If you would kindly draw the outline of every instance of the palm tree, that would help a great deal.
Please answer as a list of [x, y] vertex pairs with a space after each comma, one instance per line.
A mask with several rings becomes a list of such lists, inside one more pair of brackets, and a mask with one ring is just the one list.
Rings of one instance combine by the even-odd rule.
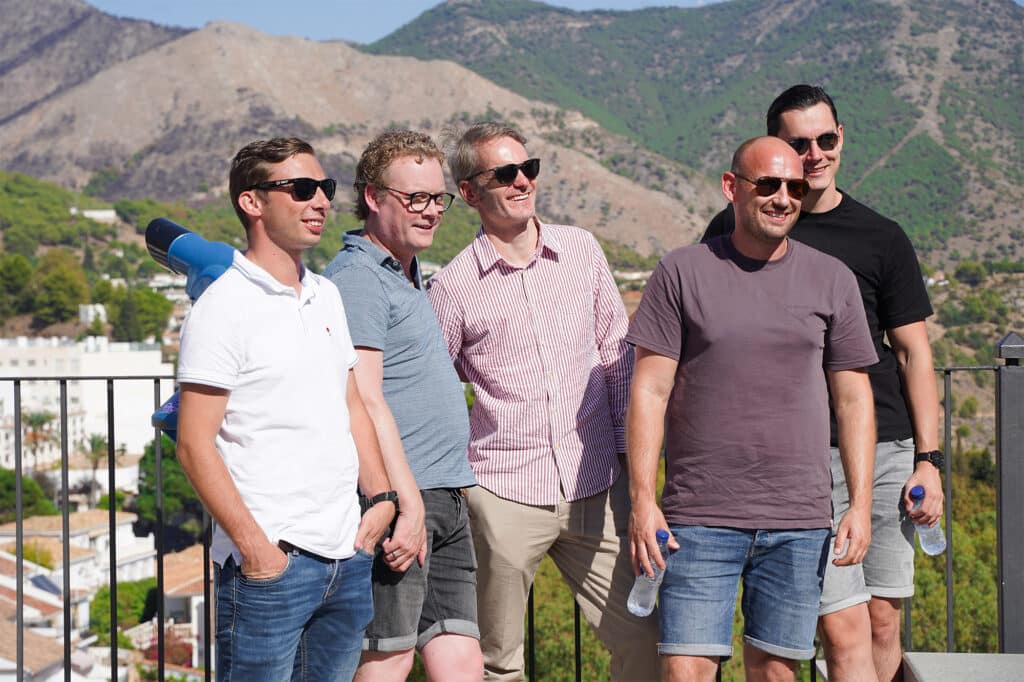
[[[83, 451], [90, 464], [91, 472], [91, 479], [89, 497], [89, 504], [90, 508], [95, 507], [97, 500], [98, 483], [97, 478], [97, 471], [101, 461], [106, 458], [108, 451], [107, 439], [104, 435], [95, 433], [90, 435], [84, 445]], [[111, 493], [113, 499], [113, 490]]]
[[53, 413], [43, 410], [23, 413], [22, 418], [23, 427], [25, 431], [24, 437], [33, 461], [29, 463], [29, 466], [38, 464], [39, 451], [46, 445], [53, 443], [57, 440], [57, 434], [52, 431], [50, 426], [56, 417]]

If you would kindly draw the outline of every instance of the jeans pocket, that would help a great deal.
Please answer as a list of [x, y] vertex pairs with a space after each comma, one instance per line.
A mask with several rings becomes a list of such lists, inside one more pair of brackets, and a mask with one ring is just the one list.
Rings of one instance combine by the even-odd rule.
[[290, 553], [286, 553], [286, 566], [277, 574], [268, 578], [251, 578], [242, 573], [240, 566], [238, 569], [240, 578], [243, 583], [254, 586], [266, 586], [273, 585], [281, 581], [291, 566], [293, 555]]

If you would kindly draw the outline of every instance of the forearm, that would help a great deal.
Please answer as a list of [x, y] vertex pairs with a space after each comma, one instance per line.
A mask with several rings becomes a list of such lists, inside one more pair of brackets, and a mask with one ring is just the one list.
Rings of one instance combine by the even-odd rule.
[[833, 379], [833, 403], [838, 426], [838, 444], [851, 507], [870, 507], [877, 433], [874, 415], [873, 400], [869, 381], [865, 372], [841, 372], [841, 377]]
[[186, 430], [181, 431], [177, 449], [177, 456], [182, 468], [202, 502], [219, 527], [223, 529], [238, 548], [243, 557], [250, 555], [257, 544], [269, 541], [244, 502], [213, 443], [195, 444], [185, 437]]
[[919, 453], [938, 449], [939, 400], [932, 354], [924, 320], [886, 331], [896, 356], [903, 386], [904, 396], [911, 418], [915, 447]]
[[656, 500], [657, 473], [664, 434], [664, 403], [651, 394], [637, 389], [631, 397], [627, 412], [626, 427], [627, 455], [630, 479], [630, 497], [634, 507]]
[[379, 443], [381, 456], [386, 474], [391, 486], [399, 495], [400, 508], [403, 513], [421, 508], [419, 489], [406, 457], [397, 426], [392, 413], [383, 399], [364, 397], [364, 404], [368, 415], [373, 424]]
[[379, 493], [392, 489], [383, 461], [377, 432], [362, 400], [351, 371], [346, 396], [349, 413], [350, 429], [356, 448], [359, 465], [359, 486], [364, 494], [371, 497]]

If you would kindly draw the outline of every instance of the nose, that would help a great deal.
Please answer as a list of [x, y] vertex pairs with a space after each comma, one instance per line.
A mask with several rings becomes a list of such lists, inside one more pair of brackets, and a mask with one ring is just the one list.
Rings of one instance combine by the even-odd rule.
[[313, 197], [310, 201], [311, 205], [316, 208], [322, 208], [326, 210], [330, 207], [331, 202], [327, 197], [322, 187], [318, 187]]
[[804, 156], [804, 159], [813, 161], [820, 160], [824, 155], [815, 138], [811, 138], [809, 142], [808, 149]]
[[531, 182], [526, 176], [521, 169], [517, 169], [517, 173], [516, 177], [512, 183], [514, 187], [523, 189], [528, 188]]

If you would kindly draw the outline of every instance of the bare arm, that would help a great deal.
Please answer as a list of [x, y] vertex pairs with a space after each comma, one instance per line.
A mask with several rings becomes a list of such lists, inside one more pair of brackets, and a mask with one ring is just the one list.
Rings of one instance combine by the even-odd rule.
[[392, 570], [404, 572], [415, 558], [422, 566], [426, 551], [425, 513], [421, 495], [406, 458], [396, 423], [383, 395], [383, 352], [373, 348], [356, 347], [359, 361], [354, 368], [355, 380], [367, 411], [374, 425], [380, 444], [380, 448], [387, 474], [399, 497], [399, 514], [392, 536], [384, 540], [385, 561]]
[[248, 578], [263, 579], [273, 577], [283, 571], [287, 563], [287, 557], [279, 548], [271, 543], [244, 503], [220, 455], [215, 448], [215, 438], [224, 419], [229, 391], [199, 384], [181, 384], [177, 454], [178, 460], [201, 500], [217, 523], [228, 535], [237, 547], [242, 557], [241, 570]]
[[[678, 361], [637, 346], [635, 350], [636, 358], [626, 419], [626, 434], [630, 482], [631, 509], [629, 535], [631, 556], [635, 573], [645, 572], [652, 576], [651, 556], [659, 568], [664, 568], [664, 561], [657, 549], [655, 534], [658, 529], [667, 529], [668, 525], [656, 499], [657, 472], [664, 433], [664, 421], [669, 397], [673, 388]], [[671, 536], [668, 544], [674, 549], [678, 549], [678, 542]]]
[[[350, 429], [357, 451], [359, 466], [359, 485], [364, 494], [369, 497], [390, 490], [391, 486], [383, 461], [377, 434], [373, 423], [360, 395], [353, 370], [348, 371], [346, 398], [350, 420]], [[381, 538], [387, 530], [395, 514], [395, 506], [389, 502], [383, 502], [375, 505], [363, 515], [356, 534], [355, 548], [372, 554]]]
[[[905, 397], [912, 422], [916, 452], [927, 452], [938, 448], [938, 422], [939, 418], [938, 397], [933, 359], [924, 320], [887, 330], [887, 336], [894, 350], [903, 381]], [[939, 470], [928, 461], [916, 464], [914, 472], [908, 480], [904, 493], [906, 508], [910, 509], [912, 504], [909, 498], [909, 490], [917, 484], [925, 488], [925, 499], [920, 510], [909, 513], [915, 522], [933, 525], [943, 513], [944, 494]]]
[[874, 417], [873, 395], [868, 376], [863, 370], [827, 371], [838, 428], [839, 449], [850, 500], [849, 508], [837, 528], [835, 542], [835, 554], [844, 556], [832, 559], [835, 565], [853, 565], [862, 561], [870, 543], [872, 492], [876, 439], [876, 429]]

